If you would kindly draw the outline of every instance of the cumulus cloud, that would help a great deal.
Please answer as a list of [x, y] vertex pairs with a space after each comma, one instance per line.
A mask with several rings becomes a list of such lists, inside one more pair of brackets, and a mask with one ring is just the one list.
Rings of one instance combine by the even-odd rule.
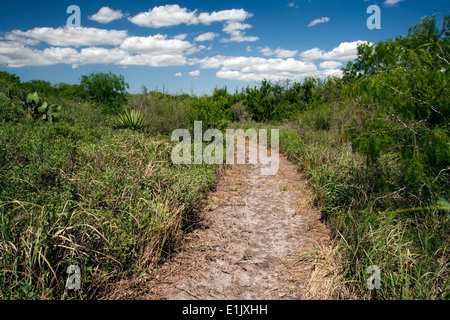
[[198, 20], [200, 23], [208, 25], [214, 22], [227, 21], [243, 21], [253, 16], [253, 14], [247, 12], [243, 9], [233, 9], [229, 10], [225, 10], [217, 12], [207, 13], [200, 13], [198, 16]]
[[230, 38], [224, 38], [220, 40], [223, 42], [253, 42], [259, 40], [259, 37], [253, 36], [246, 36], [244, 30], [248, 29], [253, 27], [249, 24], [244, 24], [240, 22], [235, 21], [231, 21], [226, 23], [223, 28], [223, 32], [224, 32], [230, 35]]
[[222, 31], [228, 34], [232, 34], [242, 30], [248, 29], [253, 27], [249, 24], [244, 24], [240, 22], [235, 22], [229, 22], [225, 24]]
[[176, 5], [171, 5], [159, 6], [155, 7], [147, 12], [142, 12], [134, 16], [129, 18], [129, 21], [139, 26], [146, 27], [158, 28], [163, 27], [173, 26], [181, 24], [197, 24], [196, 11], [190, 11], [186, 8], [181, 8], [180, 6], [175, 4]]
[[88, 17], [88, 19], [101, 23], [105, 24], [111, 22], [111, 21], [120, 19], [124, 16], [120, 10], [112, 10], [111, 8], [107, 7], [102, 7], [97, 13]]
[[277, 49], [273, 50], [268, 47], [267, 47], [260, 49], [260, 51], [263, 55], [268, 56], [272, 56], [274, 55], [279, 58], [289, 58], [294, 56], [299, 52], [296, 50], [289, 50], [283, 49], [279, 47]]
[[187, 64], [187, 61], [185, 56], [181, 54], [162, 54], [158, 55], [145, 53], [145, 54], [130, 55], [116, 64], [127, 66], [125, 65], [134, 65], [156, 67], [179, 66], [183, 66]]
[[327, 17], [323, 17], [321, 18], [315, 19], [308, 24], [308, 27], [311, 27], [317, 24], [329, 22], [331, 20]]
[[71, 46], [77, 47], [82, 46], [117, 45], [120, 44], [128, 35], [126, 30], [108, 30], [102, 29], [81, 27], [81, 28], [61, 28], [40, 27], [26, 31], [14, 30], [6, 34], [5, 39], [25, 44], [37, 44], [40, 42], [44, 42], [50, 45], [66, 47]]
[[219, 34], [212, 32], [206, 32], [196, 37], [196, 38], [193, 40], [197, 42], [210, 41], [219, 36]]
[[387, 0], [383, 2], [383, 5], [386, 6], [393, 6], [402, 1], [405, 1], [403, 0]]
[[330, 51], [326, 52], [318, 48], [314, 48], [300, 53], [300, 56], [305, 60], [318, 60], [320, 59], [325, 60], [329, 60], [348, 61], [353, 60], [357, 58], [357, 46], [362, 43], [368, 43], [370, 42], [358, 40], [353, 42], [342, 42], [339, 46], [335, 48]]
[[322, 78], [333, 77], [337, 77], [339, 78], [343, 77], [343, 71], [339, 69], [328, 69], [326, 70], [318, 71], [313, 74], [312, 75], [312, 76]]
[[173, 37], [174, 39], [181, 40], [185, 40], [187, 38], [187, 34], [185, 33], [181, 34], [179, 34]]
[[184, 75], [180, 72], [176, 72], [178, 73], [175, 73], [174, 77], [175, 76], [176, 77], [180, 77]]
[[199, 64], [203, 68], [222, 68], [215, 74], [219, 78], [234, 80], [253, 81], [259, 81], [265, 79], [277, 81], [289, 78], [290, 79], [299, 80], [317, 71], [316, 65], [311, 62], [303, 62], [292, 58], [286, 59], [270, 59], [258, 57], [230, 57], [218, 55], [217, 56], [191, 60], [191, 64]]
[[94, 47], [84, 48], [79, 51], [73, 48], [50, 47], [43, 50], [39, 50], [26, 47], [20, 43], [8, 42], [0, 42], [0, 64], [5, 64], [9, 67], [38, 66], [48, 66], [58, 64], [67, 64], [75, 66], [87, 64], [120, 64], [125, 58], [129, 56], [129, 53], [117, 48], [110, 49], [99, 47]]
[[342, 66], [342, 64], [341, 62], [333, 61], [326, 61], [319, 64], [320, 68], [325, 69], [334, 69], [338, 68]]
[[189, 72], [189, 75], [193, 77], [197, 77], [200, 76], [200, 70], [197, 70]]
[[192, 24], [203, 24], [208, 25], [214, 22], [233, 21], [242, 21], [253, 16], [254, 15], [242, 9], [234, 9], [208, 13], [209, 12], [203, 12], [197, 15], [197, 10], [190, 11], [186, 8], [181, 8], [178, 4], [172, 5], [167, 4], [167, 5], [155, 7], [146, 12], [141, 12], [134, 16], [129, 18], [129, 21], [139, 26], [156, 28], [172, 26], [183, 24], [191, 25]]
[[190, 49], [193, 45], [189, 42], [177, 39], [168, 39], [166, 35], [157, 34], [157, 35], [145, 37], [132, 36], [125, 39], [120, 46], [121, 49], [131, 52], [138, 53], [168, 54], [182, 54], [184, 50]]
[[[0, 41], [0, 63], [12, 67], [35, 66], [46, 66], [58, 64], [68, 64], [74, 66], [89, 64], [96, 64], [137, 65], [157, 67], [170, 66], [181, 66], [187, 64], [186, 56], [199, 49], [189, 42], [177, 39], [170, 39], [165, 35], [157, 35], [145, 37], [127, 37], [126, 33], [115, 39], [100, 39], [96, 36], [92, 37], [84, 37], [86, 30], [80, 29], [62, 29], [70, 34], [76, 36], [66, 40], [59, 36], [59, 31], [57, 30], [58, 37], [50, 40], [40, 36], [41, 32], [29, 32], [11, 33], [15, 37], [34, 37], [38, 43], [42, 40], [54, 45], [42, 50], [32, 48], [20, 41]], [[96, 44], [117, 44], [114, 48], [106, 48], [95, 45]], [[95, 44], [77, 51], [74, 47], [86, 46], [87, 44]], [[63, 45], [74, 46], [70, 47], [59, 47]], [[70, 33], [74, 30], [78, 33]], [[98, 34], [109, 34], [101, 32]]]

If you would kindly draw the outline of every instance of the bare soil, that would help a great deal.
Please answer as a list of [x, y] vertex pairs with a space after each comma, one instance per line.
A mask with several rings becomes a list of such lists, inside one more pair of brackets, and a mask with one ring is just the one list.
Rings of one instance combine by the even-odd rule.
[[[278, 174], [266, 176], [261, 175], [261, 164], [230, 165], [214, 191], [209, 194], [207, 207], [200, 213], [194, 229], [185, 235], [182, 245], [151, 273], [132, 285], [122, 286], [121, 290], [115, 292], [112, 298], [185, 300], [196, 299], [246, 300], [303, 299], [312, 295], [305, 291], [312, 287], [305, 282], [310, 280], [311, 268], [298, 268], [299, 256], [311, 249], [313, 245], [326, 246], [330, 237], [327, 229], [320, 220], [320, 214], [313, 204], [313, 199], [306, 180], [297, 169], [284, 155], [280, 154]], [[257, 143], [250, 142], [247, 148], [258, 148]]]

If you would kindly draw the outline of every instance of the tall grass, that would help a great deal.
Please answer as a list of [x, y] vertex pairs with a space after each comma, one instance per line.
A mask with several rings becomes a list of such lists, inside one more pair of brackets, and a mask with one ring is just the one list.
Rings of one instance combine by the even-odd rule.
[[[167, 136], [159, 135], [150, 137], [144, 133], [113, 129], [112, 119], [89, 106], [66, 102], [64, 106], [66, 119], [57, 124], [30, 121], [0, 122], [0, 295], [2, 299], [96, 298], [101, 296], [106, 287], [119, 277], [154, 266], [161, 256], [179, 239], [183, 228], [192, 218], [192, 214], [201, 204], [204, 193], [215, 183], [217, 167], [204, 165], [190, 166], [173, 166], [170, 156], [173, 144]], [[79, 265], [82, 276], [82, 291], [69, 291], [65, 289], [67, 275], [66, 271], [69, 265]]]
[[[280, 147], [292, 161], [298, 163], [310, 181], [316, 196], [316, 202], [321, 209], [325, 220], [330, 225], [342, 254], [342, 262], [344, 266], [344, 276], [352, 293], [356, 296], [363, 299], [448, 299], [450, 287], [449, 282], [449, 220], [448, 209], [441, 207], [431, 207], [407, 210], [401, 210], [409, 203], [413, 203], [401, 191], [386, 194], [376, 188], [376, 182], [372, 176], [372, 169], [361, 155], [352, 151], [351, 145], [345, 140], [346, 120], [349, 124], [355, 116], [348, 116], [350, 107], [337, 103], [328, 106], [328, 109], [306, 111], [296, 123], [290, 123], [281, 127]], [[365, 283], [370, 274], [365, 273], [370, 265], [377, 265], [381, 270], [381, 290], [370, 291]], [[395, 175], [395, 153], [383, 159]], [[326, 126], [318, 126], [317, 122], [329, 124]]]
[[190, 104], [189, 97], [180, 96], [176, 97], [156, 92], [151, 92], [153, 93], [130, 96], [128, 100], [128, 106], [133, 109], [139, 110], [146, 117], [148, 124], [148, 131], [152, 134], [170, 134], [177, 129], [187, 129], [191, 128], [190, 121], [191, 108]]

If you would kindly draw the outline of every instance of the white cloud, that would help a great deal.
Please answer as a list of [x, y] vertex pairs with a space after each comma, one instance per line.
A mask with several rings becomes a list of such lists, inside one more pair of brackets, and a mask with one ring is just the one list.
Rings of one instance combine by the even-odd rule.
[[253, 16], [254, 15], [242, 9], [234, 9], [215, 12], [210, 13], [204, 12], [197, 14], [197, 10], [190, 11], [186, 8], [181, 8], [178, 4], [172, 5], [168, 4], [164, 6], [155, 7], [146, 12], [142, 12], [130, 18], [129, 21], [139, 26], [156, 28], [172, 26], [183, 24], [191, 25], [192, 24], [203, 24], [208, 25], [214, 22], [233, 21], [242, 21]]
[[187, 36], [187, 34], [185, 33], [181, 34], [179, 34], [173, 37], [174, 39], [181, 40], [185, 40]]
[[238, 31], [248, 29], [253, 27], [249, 24], [244, 24], [240, 22], [235, 22], [235, 21], [233, 22], [229, 22], [224, 25], [223, 30], [224, 32], [228, 34], [232, 34], [238, 32]]
[[252, 52], [251, 46], [247, 46], [246, 50], [248, 51], [246, 52]]
[[120, 10], [115, 10], [115, 11], [108, 7], [102, 7], [97, 13], [88, 17], [88, 19], [99, 22], [99, 23], [103, 23], [103, 24], [111, 22], [111, 21], [120, 19], [124, 16]]
[[102, 29], [81, 27], [82, 28], [69, 28], [65, 27], [55, 28], [43, 27], [41, 28], [36, 28], [26, 31], [14, 30], [6, 34], [5, 39], [11, 40], [25, 44], [36, 44], [40, 42], [45, 42], [50, 45], [55, 46], [63, 46], [61, 47], [72, 46], [76, 47], [81, 46], [115, 45], [120, 44], [127, 36], [127, 31], [109, 30]]
[[126, 57], [116, 64], [125, 66], [132, 65], [146, 66], [155, 67], [182, 66], [187, 64], [186, 58], [184, 54], [171, 54], [161, 53], [157, 54], [153, 53], [141, 53], [132, 55], [128, 53]]
[[323, 18], [319, 18], [315, 19], [308, 24], [308, 27], [311, 27], [317, 24], [329, 22], [331, 20], [327, 17], [321, 17]]
[[323, 78], [332, 77], [336, 77], [340, 78], [343, 77], [343, 71], [339, 69], [329, 69], [325, 70], [319, 71], [313, 74], [311, 76]]
[[222, 38], [221, 41], [224, 42], [253, 42], [259, 40], [259, 37], [253, 36], [246, 36], [244, 32], [241, 30], [245, 30], [253, 27], [249, 24], [244, 24], [240, 22], [232, 21], [233, 22], [228, 22], [224, 25], [223, 30], [226, 33], [230, 35], [230, 39]]
[[147, 12], [142, 12], [134, 16], [129, 18], [129, 21], [139, 26], [146, 27], [158, 28], [163, 27], [173, 26], [181, 24], [197, 24], [196, 11], [189, 11], [185, 8], [180, 8], [180, 6], [175, 4], [176, 5], [168, 5], [155, 7]]
[[212, 32], [207, 32], [198, 36], [193, 40], [197, 42], [209, 41], [213, 40], [215, 37], [219, 36], [219, 34]]
[[[190, 53], [190, 50], [199, 50], [189, 42], [176, 39], [168, 39], [166, 35], [157, 35], [145, 37], [127, 37], [117, 46], [113, 48], [107, 48], [96, 46], [90, 46], [79, 51], [73, 48], [65, 47], [51, 47], [40, 50], [31, 48], [20, 42], [16, 41], [0, 41], [0, 64], [4, 64], [10, 67], [35, 66], [45, 66], [59, 64], [68, 64], [74, 66], [89, 64], [113, 64], [126, 66], [129, 65], [140, 65], [156, 67], [169, 66], [181, 66], [187, 64], [186, 55]], [[83, 38], [83, 42], [77, 38], [72, 38], [68, 44], [75, 46], [83, 46], [88, 43], [96, 43], [101, 41]], [[51, 42], [57, 45], [63, 44], [59, 38], [54, 38]], [[25, 34], [29, 36], [30, 32], [25, 32], [19, 36]]]
[[300, 53], [300, 56], [305, 60], [312, 60], [323, 59], [324, 51], [318, 48], [313, 48], [308, 50], [307, 50]]
[[319, 64], [320, 68], [325, 69], [334, 69], [338, 68], [342, 66], [342, 64], [341, 62], [333, 61], [326, 61]]
[[299, 61], [292, 58], [286, 59], [269, 59], [258, 57], [229, 57], [220, 55], [213, 57], [209, 57], [202, 59], [192, 59], [190, 64], [199, 64], [203, 68], [221, 68], [216, 74], [217, 77], [225, 79], [249, 81], [259, 81], [265, 79], [276, 81], [287, 79], [299, 80], [312, 74], [317, 71], [317, 66], [310, 62]]
[[252, 36], [245, 36], [245, 33], [244, 33], [240, 31], [232, 35], [231, 35], [229, 39], [224, 38], [220, 40], [223, 42], [254, 42], [260, 39], [258, 38], [260, 37]]
[[296, 50], [288, 50], [280, 48], [280, 47], [274, 50], [270, 49], [269, 47], [265, 47], [265, 48], [260, 49], [260, 51], [263, 55], [268, 56], [272, 56], [274, 55], [279, 58], [289, 58], [294, 56], [299, 52]]
[[73, 48], [50, 47], [43, 50], [32, 49], [24, 46], [18, 43], [0, 41], [0, 64], [5, 64], [9, 67], [38, 66], [47, 66], [59, 64], [67, 64], [76, 66], [80, 65], [101, 63], [102, 64], [121, 64], [124, 59], [129, 57], [129, 53], [123, 50], [116, 48], [110, 49], [99, 47], [94, 47], [84, 48], [79, 52]]
[[243, 9], [233, 9], [229, 10], [225, 10], [217, 12], [207, 13], [200, 13], [198, 16], [198, 21], [203, 24], [211, 24], [212, 22], [229, 21], [243, 21], [253, 16], [253, 14], [247, 12]]
[[178, 73], [175, 73], [174, 77], [175, 76], [176, 77], [180, 77], [184, 75], [180, 72], [176, 72]]
[[295, 2], [291, 2], [287, 4], [288, 7], [293, 8], [298, 8], [298, 4], [297, 6]]
[[101, 47], [91, 47], [87, 48], [81, 49], [79, 54], [74, 56], [74, 60], [71, 64], [78, 64], [82, 65], [91, 64], [120, 64], [130, 57], [129, 52], [122, 50], [118, 48], [109, 49]]
[[141, 37], [135, 36], [126, 38], [120, 46], [121, 49], [131, 52], [138, 53], [167, 54], [182, 54], [184, 50], [190, 49], [193, 45], [186, 41], [175, 39], [167, 39], [166, 35], [157, 34], [157, 35], [145, 37]]
[[393, 6], [402, 1], [405, 1], [403, 0], [387, 0], [383, 2], [383, 5], [386, 6]]
[[197, 70], [189, 72], [189, 75], [193, 77], [197, 77], [200, 76], [200, 70]]
[[357, 46], [362, 43], [369, 43], [365, 41], [358, 40], [353, 42], [343, 42], [337, 47], [328, 52], [326, 52], [318, 48], [314, 48], [300, 53], [300, 56], [305, 60], [318, 60], [320, 59], [325, 60], [329, 60], [348, 61], [353, 60], [357, 58]]

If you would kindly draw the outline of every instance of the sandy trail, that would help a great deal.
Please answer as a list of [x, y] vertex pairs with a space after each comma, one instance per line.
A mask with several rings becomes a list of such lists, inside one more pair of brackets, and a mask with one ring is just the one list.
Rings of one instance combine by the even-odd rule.
[[[210, 194], [208, 200], [209, 205], [199, 214], [199, 223], [194, 230], [186, 235], [184, 243], [145, 282], [144, 288], [134, 299], [155, 299], [182, 300], [197, 299], [206, 300], [211, 299], [232, 300], [303, 299], [304, 277], [298, 270], [293, 270], [292, 265], [299, 253], [311, 247], [314, 243], [326, 241], [328, 234], [326, 229], [319, 220], [320, 216], [317, 210], [311, 204], [311, 196], [306, 183], [295, 167], [284, 155], [280, 154], [278, 174], [265, 176], [261, 175], [261, 164], [232, 165], [218, 184], [215, 191]], [[250, 142], [247, 148], [258, 148], [257, 143]]]

